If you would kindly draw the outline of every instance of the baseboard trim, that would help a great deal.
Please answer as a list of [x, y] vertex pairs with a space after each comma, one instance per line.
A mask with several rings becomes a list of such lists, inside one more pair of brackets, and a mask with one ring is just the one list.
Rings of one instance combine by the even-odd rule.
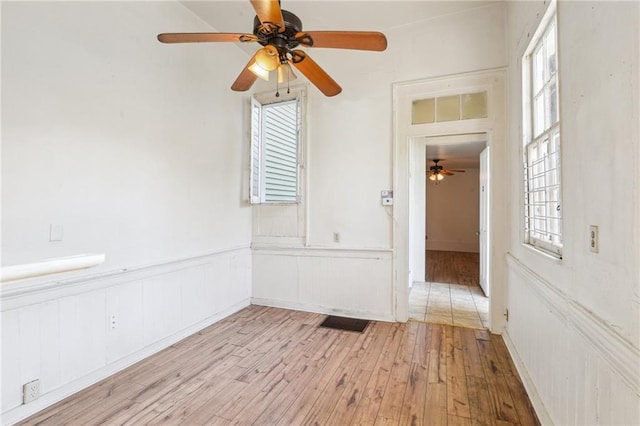
[[1, 424], [6, 425], [12, 425], [62, 400], [87, 387], [97, 383], [106, 378], [158, 352], [183, 339], [243, 309], [250, 305], [250, 299], [246, 299], [210, 317], [169, 336], [125, 357], [46, 394], [27, 405], [21, 405], [2, 414]]
[[295, 310], [330, 315], [336, 315], [346, 317], [364, 319], [387, 322], [394, 322], [394, 319], [391, 313], [386, 314], [382, 313], [359, 310], [343, 309], [338, 309], [320, 305], [299, 303], [286, 301], [253, 297], [251, 300], [251, 304], [255, 305], [272, 307]]
[[521, 276], [529, 289], [536, 293], [552, 312], [584, 339], [585, 343], [589, 345], [609, 366], [636, 394], [640, 395], [640, 350], [634, 346], [603, 320], [529, 268], [512, 255], [508, 253], [507, 258], [508, 267]]
[[529, 375], [528, 371], [506, 329], [501, 336], [503, 339], [516, 368], [527, 393], [530, 399], [534, 409], [542, 425], [552, 425], [554, 424], [541, 398], [533, 381]]

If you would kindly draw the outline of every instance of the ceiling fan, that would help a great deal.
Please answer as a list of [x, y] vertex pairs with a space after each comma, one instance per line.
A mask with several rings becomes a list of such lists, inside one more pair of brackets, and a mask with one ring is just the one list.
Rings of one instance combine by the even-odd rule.
[[268, 80], [270, 71], [277, 71], [278, 83], [287, 82], [296, 78], [288, 64], [291, 64], [304, 75], [326, 96], [334, 96], [340, 93], [342, 89], [305, 51], [295, 48], [299, 46], [319, 48], [333, 48], [376, 51], [384, 51], [387, 46], [386, 36], [379, 32], [341, 31], [302, 31], [302, 21], [292, 13], [281, 9], [279, 0], [250, 0], [256, 14], [254, 21], [253, 33], [164, 33], [157, 36], [158, 40], [163, 43], [233, 42], [246, 43], [256, 42], [263, 46], [249, 61], [231, 87], [235, 91], [246, 91], [252, 86], [258, 77]]
[[437, 163], [444, 160], [437, 159], [433, 159], [433, 165], [429, 167], [428, 176], [429, 180], [436, 181], [436, 183], [444, 178], [445, 175], [453, 175], [456, 173], [465, 173], [465, 170], [461, 170], [451, 169], [452, 170], [445, 169]]

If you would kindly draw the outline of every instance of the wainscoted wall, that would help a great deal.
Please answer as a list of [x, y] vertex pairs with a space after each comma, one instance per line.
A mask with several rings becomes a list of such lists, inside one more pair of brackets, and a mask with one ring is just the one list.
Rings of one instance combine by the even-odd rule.
[[253, 283], [252, 304], [289, 308], [322, 313], [388, 321], [393, 321], [395, 316], [392, 289], [389, 284], [392, 280], [392, 252], [388, 250], [364, 250], [304, 248], [290, 249], [253, 247]]
[[[2, 423], [9, 424], [27, 416], [180, 340], [250, 304], [251, 278], [251, 251], [249, 246], [161, 264], [78, 279], [52, 280], [34, 287], [24, 282], [3, 284], [2, 289]], [[22, 406], [22, 385], [35, 379], [40, 379], [41, 398]]]
[[[507, 2], [507, 16], [509, 68], [509, 188], [509, 242], [507, 260], [507, 305], [509, 316], [505, 334], [511, 352], [518, 362], [521, 375], [528, 379], [527, 391], [535, 399], [538, 414], [549, 424], [640, 425], [640, 204], [640, 96], [637, 88], [640, 83], [640, 2], [557, 2], [557, 35], [560, 121], [561, 125], [563, 248], [562, 259], [551, 258], [523, 244], [522, 131], [522, 58], [551, 2], [540, 0], [527, 2]], [[598, 226], [599, 250], [590, 252], [589, 230], [592, 225]], [[593, 173], [602, 164], [612, 165], [609, 173]]]
[[537, 412], [544, 424], [568, 424], [587, 425], [603, 424], [640, 425], [640, 351], [620, 335], [611, 325], [607, 324], [581, 305], [513, 257], [508, 255], [508, 276], [510, 287], [508, 300], [509, 319], [504, 337], [524, 379]]

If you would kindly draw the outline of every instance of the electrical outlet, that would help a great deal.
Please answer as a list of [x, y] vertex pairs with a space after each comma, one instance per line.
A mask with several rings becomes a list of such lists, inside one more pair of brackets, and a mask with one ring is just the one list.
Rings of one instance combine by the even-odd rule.
[[334, 232], [333, 235], [333, 240], [335, 243], [339, 243], [341, 239], [341, 236], [339, 232]]
[[63, 240], [64, 232], [63, 226], [62, 225], [58, 225], [50, 224], [50, 230], [49, 241], [52, 242], [59, 242]]
[[116, 315], [112, 315], [109, 317], [109, 321], [110, 329], [115, 329], [117, 328], [117, 324]]
[[590, 227], [590, 251], [596, 253], [598, 253], [599, 249], [598, 234], [598, 226], [592, 225]]
[[25, 404], [30, 402], [40, 397], [40, 384], [39, 379], [37, 379], [23, 385], [23, 403]]

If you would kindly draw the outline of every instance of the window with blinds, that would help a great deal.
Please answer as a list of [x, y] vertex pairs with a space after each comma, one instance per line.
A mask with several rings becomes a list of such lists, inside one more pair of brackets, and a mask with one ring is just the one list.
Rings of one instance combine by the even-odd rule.
[[252, 100], [251, 135], [251, 203], [298, 203], [298, 170], [300, 114], [299, 99], [289, 100], [282, 102], [263, 104], [254, 98]]
[[562, 257], [562, 225], [560, 161], [561, 157], [560, 140], [560, 119], [558, 107], [558, 81], [555, 9], [551, 6], [543, 21], [539, 33], [533, 40], [523, 59], [523, 84], [525, 84], [523, 112], [524, 122], [524, 189], [525, 193], [524, 220], [525, 243], [558, 257]]

